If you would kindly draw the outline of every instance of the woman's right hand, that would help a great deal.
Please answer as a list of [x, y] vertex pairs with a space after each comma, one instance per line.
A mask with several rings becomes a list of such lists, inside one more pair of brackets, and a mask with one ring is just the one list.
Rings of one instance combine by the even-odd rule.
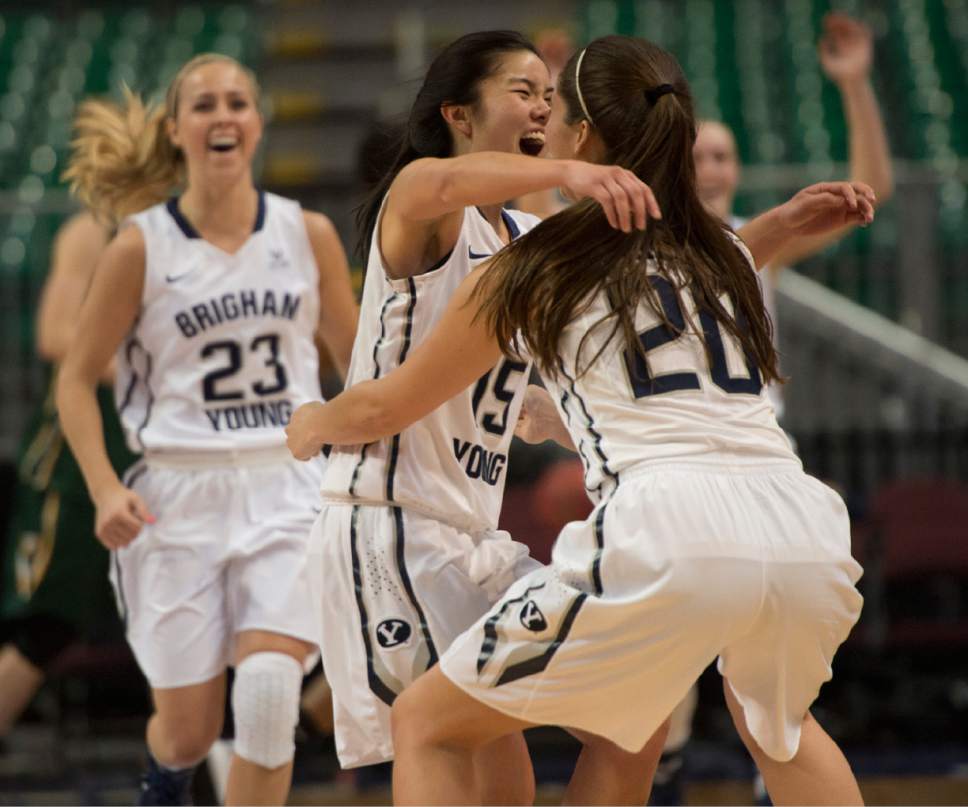
[[118, 482], [94, 498], [96, 513], [95, 533], [98, 539], [107, 549], [114, 550], [126, 546], [136, 538], [144, 523], [153, 524], [156, 520], [138, 494]]
[[792, 235], [819, 235], [850, 225], [868, 226], [874, 219], [875, 192], [865, 183], [857, 181], [817, 182], [801, 190], [777, 208], [780, 224]]
[[600, 165], [578, 160], [570, 161], [562, 191], [567, 197], [576, 201], [586, 198], [594, 199], [602, 208], [610, 225], [627, 233], [631, 231], [633, 226], [644, 231], [649, 217], [661, 220], [662, 214], [651, 188], [631, 171], [614, 165]]
[[825, 15], [823, 22], [824, 33], [818, 44], [818, 50], [821, 67], [829, 79], [840, 86], [854, 82], [867, 80], [870, 74], [873, 58], [873, 35], [871, 29], [863, 23], [843, 13], [832, 12]]

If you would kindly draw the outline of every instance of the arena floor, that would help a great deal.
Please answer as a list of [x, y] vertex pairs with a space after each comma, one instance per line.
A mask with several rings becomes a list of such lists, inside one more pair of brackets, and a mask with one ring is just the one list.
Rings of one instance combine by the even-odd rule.
[[[49, 725], [22, 725], [10, 737], [0, 756], [0, 805], [17, 804], [30, 805], [131, 804], [136, 796], [135, 784], [140, 770], [143, 748], [136, 725], [125, 722], [95, 738], [75, 724], [60, 732]], [[877, 755], [861, 752], [851, 755], [867, 805], [968, 805], [968, 746], [961, 748], [913, 749], [907, 757], [915, 768], [931, 768], [933, 758], [940, 773], [882, 774], [863, 772], [878, 764]], [[385, 781], [358, 787], [350, 775], [336, 773], [326, 741], [300, 747], [290, 801], [291, 805], [390, 805], [390, 789]], [[685, 805], [749, 805], [753, 803], [752, 784], [746, 773], [746, 760], [732, 748], [700, 742], [691, 757], [698, 777], [685, 786]], [[562, 783], [546, 782], [538, 787], [536, 804], [560, 804], [564, 788]], [[706, 778], [711, 765], [743, 773], [730, 778]], [[893, 754], [881, 758], [885, 766], [897, 769], [904, 757]], [[205, 803], [204, 791], [196, 792], [196, 803]]]

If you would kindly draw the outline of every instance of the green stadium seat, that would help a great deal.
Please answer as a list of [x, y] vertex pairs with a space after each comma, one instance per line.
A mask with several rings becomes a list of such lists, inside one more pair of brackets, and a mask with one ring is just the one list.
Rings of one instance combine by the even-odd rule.
[[[899, 158], [928, 161], [943, 177], [952, 177], [942, 188], [939, 206], [939, 234], [944, 261], [964, 270], [968, 239], [964, 187], [950, 171], [968, 156], [968, 94], [968, 4], [961, 0], [887, 0], [879, 5], [853, 0], [591, 0], [582, 5], [581, 18], [586, 38], [614, 32], [644, 35], [676, 53], [693, 83], [700, 115], [720, 117], [733, 128], [742, 160], [748, 164], [828, 164], [847, 160], [846, 127], [839, 94], [818, 68], [815, 47], [823, 16], [833, 6], [872, 17], [879, 36], [874, 80], [891, 135], [892, 149]], [[42, 195], [60, 180], [70, 135], [70, 121], [78, 101], [87, 94], [117, 94], [122, 79], [144, 95], [164, 86], [188, 57], [203, 50], [221, 52], [250, 63], [259, 53], [263, 31], [253, 6], [242, 2], [191, 2], [162, 7], [142, 1], [107, 0], [93, 7], [66, 13], [55, 21], [27, 6], [0, 10], [0, 181], [15, 194]], [[879, 212], [879, 224], [815, 261], [808, 271], [882, 313], [897, 315], [897, 291], [890, 272], [870, 268], [879, 262], [890, 267], [900, 226], [890, 205]], [[783, 200], [778, 192], [743, 193], [737, 200], [737, 211], [752, 214]], [[947, 279], [943, 291], [946, 309], [965, 299], [964, 280]], [[22, 242], [31, 261], [35, 247], [45, 260], [47, 246], [31, 236]], [[8, 233], [0, 230], [0, 253]]]
[[[252, 23], [252, 15], [243, 4], [190, 4], [163, 11], [148, 3], [124, 4], [117, 2], [75, 12], [72, 20], [58, 19], [55, 26], [50, 16], [26, 10], [0, 11], [0, 182], [28, 207], [27, 212], [12, 215], [0, 229], [0, 276], [37, 278], [37, 287], [46, 270], [51, 239], [65, 212], [32, 218], [28, 208], [44, 200], [51, 187], [58, 185], [68, 152], [71, 122], [77, 102], [86, 95], [116, 93], [122, 80], [141, 92], [151, 92], [170, 79], [179, 65], [204, 46], [247, 61], [258, 53], [260, 32]], [[29, 347], [33, 330], [32, 317], [11, 324], [13, 331]]]
[[[805, 163], [805, 177], [848, 159], [847, 130], [839, 92], [823, 75], [815, 51], [824, 15], [834, 7], [869, 20], [877, 37], [873, 78], [891, 140], [892, 153], [902, 159], [925, 161], [943, 178], [938, 219], [941, 259], [957, 280], [945, 279], [942, 290], [951, 345], [958, 339], [954, 312], [960, 311], [962, 344], [968, 346], [968, 329], [964, 328], [964, 311], [968, 309], [968, 214], [964, 186], [955, 173], [968, 150], [968, 36], [968, 4], [961, 0], [889, 0], [876, 4], [854, 0], [698, 0], [634, 2], [630, 0], [592, 0], [583, 5], [582, 20], [585, 40], [610, 33], [638, 34], [656, 42], [676, 54], [692, 84], [700, 116], [717, 115], [734, 129], [742, 161], [747, 164]], [[842, 241], [836, 248], [805, 263], [804, 272], [895, 320], [900, 310], [895, 267], [900, 223], [893, 204], [880, 209], [877, 224]], [[749, 216], [783, 200], [782, 194], [746, 191], [736, 198], [736, 212]]]

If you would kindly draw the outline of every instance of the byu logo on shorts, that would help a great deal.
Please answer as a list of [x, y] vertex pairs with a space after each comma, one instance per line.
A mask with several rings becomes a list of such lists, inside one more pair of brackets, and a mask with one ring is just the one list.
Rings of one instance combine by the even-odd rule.
[[399, 619], [392, 618], [384, 620], [377, 625], [376, 632], [377, 641], [383, 649], [393, 649], [401, 646], [407, 643], [411, 636], [412, 630], [410, 626], [406, 621]]
[[543, 631], [548, 627], [546, 619], [536, 604], [533, 600], [528, 600], [523, 607], [520, 614], [520, 620], [523, 626], [527, 629], [534, 632], [539, 633]]

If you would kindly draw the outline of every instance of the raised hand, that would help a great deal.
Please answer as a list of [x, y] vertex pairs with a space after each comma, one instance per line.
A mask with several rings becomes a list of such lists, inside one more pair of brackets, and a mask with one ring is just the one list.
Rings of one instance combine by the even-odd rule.
[[644, 231], [649, 217], [659, 219], [663, 216], [651, 188], [631, 171], [617, 166], [599, 165], [581, 161], [571, 161], [566, 181], [562, 187], [566, 197], [575, 200], [591, 198], [600, 204], [610, 225], [627, 233], [634, 227]]
[[823, 22], [824, 32], [818, 43], [818, 53], [822, 70], [829, 79], [839, 85], [865, 79], [870, 75], [873, 56], [873, 38], [871, 30], [864, 24], [842, 13], [832, 12], [825, 15]]
[[873, 222], [875, 194], [866, 183], [856, 182], [822, 182], [804, 188], [777, 209], [781, 226], [793, 235], [819, 235], [849, 225], [865, 226]]

